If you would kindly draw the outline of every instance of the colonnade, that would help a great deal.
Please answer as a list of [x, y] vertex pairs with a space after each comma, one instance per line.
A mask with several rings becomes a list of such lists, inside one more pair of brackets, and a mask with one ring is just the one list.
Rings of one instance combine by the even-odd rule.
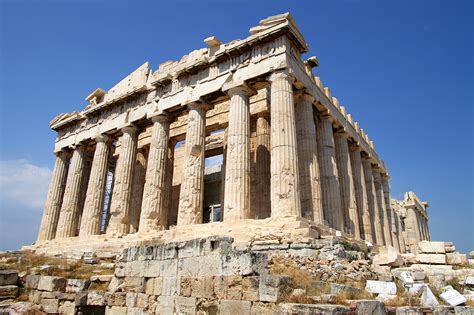
[[[256, 92], [244, 83], [235, 85], [224, 91], [230, 99], [225, 153], [223, 221], [230, 222], [252, 218], [300, 216], [379, 245], [391, 245], [400, 249], [400, 221], [390, 206], [390, 195], [387, 175], [380, 170], [346, 130], [336, 125], [330, 113], [317, 110], [314, 97], [302, 89], [295, 92], [294, 77], [284, 70], [274, 72], [267, 78], [270, 86], [270, 115], [257, 117], [256, 142], [269, 147], [269, 158], [263, 155], [261, 163], [270, 163], [269, 182], [264, 182], [266, 170], [257, 166], [252, 175], [251, 171], [250, 124], [251, 119], [249, 99]], [[115, 237], [131, 233], [148, 233], [168, 229], [168, 215], [173, 167], [174, 140], [169, 138], [172, 119], [165, 111], [148, 117], [152, 124], [151, 139], [147, 159], [142, 157], [142, 163], [137, 164], [137, 156], [144, 153], [137, 151], [138, 129], [132, 124], [120, 129], [119, 149], [106, 234]], [[40, 241], [78, 236], [83, 237], [100, 234], [107, 174], [107, 164], [110, 157], [112, 138], [102, 133], [94, 139], [95, 147], [85, 199], [81, 204], [81, 186], [84, 180], [84, 144], [79, 144], [72, 148], [72, 157], [65, 151], [58, 152], [38, 238]], [[186, 104], [187, 120], [184, 158], [178, 208], [177, 225], [202, 224], [203, 213], [206, 125], [206, 111], [212, 107], [201, 101]], [[257, 176], [259, 198], [257, 203], [250, 205], [250, 185], [252, 176]], [[134, 183], [138, 177], [145, 178], [143, 187], [137, 191]], [[426, 234], [427, 229], [419, 225], [419, 234]], [[139, 193], [140, 198], [131, 198]], [[270, 203], [264, 202], [267, 195]]]

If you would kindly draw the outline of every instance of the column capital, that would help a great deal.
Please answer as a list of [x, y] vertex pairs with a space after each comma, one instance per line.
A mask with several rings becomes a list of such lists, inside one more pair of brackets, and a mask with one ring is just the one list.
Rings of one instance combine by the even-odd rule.
[[354, 143], [349, 143], [349, 149], [350, 151], [354, 151], [361, 152], [362, 150], [362, 149], [358, 144]]
[[94, 138], [97, 143], [102, 142], [107, 142], [111, 139], [110, 138], [108, 135], [104, 134], [100, 134], [96, 136], [94, 137], [96, 138]]
[[233, 95], [237, 95], [242, 94], [248, 96], [254, 95], [258, 92], [253, 88], [248, 85], [244, 82], [228, 82], [223, 85], [222, 90], [224, 93], [228, 94], [228, 96], [232, 97]]
[[163, 123], [169, 122], [170, 121], [170, 117], [166, 112], [162, 112], [152, 117], [150, 117], [150, 120], [154, 123], [158, 122]]
[[69, 153], [65, 150], [62, 149], [59, 151], [54, 152], [54, 155], [59, 158], [63, 159], [68, 157], [69, 155]]
[[329, 114], [323, 114], [321, 115], [320, 116], [322, 121], [326, 121], [330, 123], [333, 123], [335, 120], [335, 118]]
[[201, 109], [205, 111], [206, 111], [212, 108], [213, 107], [209, 104], [201, 101], [193, 101], [184, 105], [190, 110]]
[[334, 133], [335, 136], [347, 139], [351, 136], [348, 133], [341, 129]]
[[137, 127], [132, 124], [125, 126], [120, 129], [123, 133], [134, 134], [138, 129]]
[[281, 69], [283, 70], [277, 70], [272, 73], [268, 76], [268, 80], [271, 82], [281, 79], [284, 79], [288, 81], [292, 84], [295, 80], [295, 76], [286, 69]]
[[294, 98], [296, 102], [308, 102], [312, 104], [314, 102], [315, 98], [304, 89], [300, 90], [299, 90], [294, 93]]

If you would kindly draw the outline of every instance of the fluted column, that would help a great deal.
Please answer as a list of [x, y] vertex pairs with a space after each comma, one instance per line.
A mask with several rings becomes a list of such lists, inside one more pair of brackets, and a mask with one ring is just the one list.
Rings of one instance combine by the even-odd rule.
[[245, 86], [239, 86], [231, 88], [226, 92], [230, 95], [229, 115], [229, 124], [227, 130], [227, 147], [225, 179], [225, 192], [224, 211], [223, 215], [224, 221], [230, 222], [238, 220], [250, 218], [250, 123], [249, 96], [255, 93], [253, 90]]
[[168, 155], [166, 168], [165, 175], [166, 173], [165, 186], [165, 196], [164, 207], [166, 215], [166, 226], [170, 227], [169, 226], [169, 222], [170, 218], [169, 217], [170, 211], [172, 204], [172, 190], [173, 186], [174, 166], [174, 156], [176, 144], [176, 140], [170, 138], [168, 148]]
[[322, 191], [324, 216], [330, 227], [343, 231], [344, 227], [340, 193], [339, 182], [337, 171], [335, 147], [332, 124], [333, 118], [328, 115], [323, 115], [320, 122], [317, 125], [317, 139], [321, 180], [322, 184]]
[[205, 121], [206, 109], [201, 103], [192, 103], [188, 105], [189, 110], [186, 137], [184, 158], [183, 163], [182, 180], [180, 190], [177, 225], [202, 224], [203, 216], [204, 171], [205, 139]]
[[378, 203], [376, 197], [375, 187], [371, 162], [369, 158], [364, 158], [362, 162], [363, 166], [366, 188], [370, 215], [372, 224], [371, 228], [373, 232], [372, 235], [373, 241], [378, 245], [384, 245], [384, 241], [382, 228], [380, 219]]
[[387, 216], [388, 220], [388, 224], [391, 238], [391, 245], [395, 247], [399, 252], [400, 250], [399, 243], [397, 239], [397, 231], [396, 233], [397, 227], [394, 218], [394, 212], [391, 206], [390, 196], [389, 177], [387, 174], [381, 174], [381, 177], [383, 193], [384, 197]]
[[107, 172], [107, 166], [110, 146], [109, 139], [106, 135], [101, 135], [96, 138], [96, 145], [87, 190], [79, 234], [80, 237], [91, 235], [95, 235], [100, 234], [100, 227], [102, 220], [102, 214], [104, 199], [105, 188]]
[[389, 224], [386, 205], [385, 204], [385, 200], [383, 188], [382, 183], [381, 175], [379, 171], [374, 169], [373, 172], [376, 196], [378, 207], [381, 225], [382, 225], [382, 229], [384, 240], [384, 245], [392, 246], [391, 235], [391, 227]]
[[271, 130], [269, 122], [266, 117], [258, 117], [256, 124], [256, 144], [255, 175], [257, 183], [256, 192], [257, 195], [256, 200], [256, 218], [261, 219], [270, 217], [271, 213], [270, 196], [270, 134]]
[[82, 182], [84, 174], [84, 169], [85, 149], [82, 145], [75, 148], [72, 156], [69, 168], [63, 200], [60, 213], [56, 235], [56, 238], [61, 238], [72, 237], [76, 235], [77, 226], [77, 222], [80, 210], [80, 201]]
[[406, 210], [406, 218], [405, 220], [407, 236], [406, 242], [410, 249], [410, 252], [414, 253], [418, 253], [418, 242], [421, 240], [419, 226], [418, 224], [417, 211], [414, 207], [408, 207]]
[[55, 238], [60, 211], [64, 193], [68, 169], [68, 162], [69, 160], [66, 152], [62, 151], [56, 153], [56, 158], [47, 197], [45, 204], [43, 215], [39, 231], [38, 241], [50, 240]]
[[319, 166], [317, 156], [318, 152], [316, 134], [316, 128], [314, 120], [313, 104], [314, 98], [310, 95], [301, 91], [295, 96], [296, 104], [295, 109], [298, 152], [300, 181], [300, 187], [302, 215], [307, 218], [319, 224], [323, 224], [323, 209], [321, 195], [321, 184]]
[[129, 221], [131, 202], [133, 175], [136, 158], [137, 140], [137, 128], [133, 126], [128, 126], [121, 129], [123, 133], [120, 139], [120, 149], [115, 172], [114, 183], [114, 188], [112, 193], [112, 197], [110, 209], [110, 217], [108, 226], [106, 232], [107, 235], [111, 235], [118, 236], [128, 234], [130, 222]]
[[350, 156], [353, 178], [356, 200], [359, 222], [361, 237], [365, 240], [372, 243], [374, 242], [372, 235], [372, 231], [370, 214], [367, 196], [367, 190], [365, 180], [363, 166], [362, 168], [361, 150], [358, 145], [354, 145], [350, 147]]
[[132, 184], [132, 193], [130, 211], [130, 229], [129, 233], [134, 233], [138, 232], [143, 204], [143, 195], [145, 183], [147, 164], [147, 151], [144, 147], [139, 150], [137, 150]]
[[269, 79], [271, 83], [271, 149], [270, 153], [271, 159], [271, 216], [275, 218], [287, 216], [301, 216], [299, 177], [297, 148], [295, 118], [295, 114], [292, 85], [294, 78], [284, 71], [279, 71], [272, 74]]
[[167, 191], [165, 186], [166, 182], [166, 173], [168, 161], [169, 131], [170, 124], [168, 118], [163, 115], [159, 115], [152, 118], [153, 123], [150, 148], [147, 167], [146, 178], [143, 196], [143, 205], [140, 219], [139, 232], [145, 233], [162, 230], [167, 228], [167, 209], [165, 208], [166, 194]]
[[357, 239], [361, 238], [359, 222], [353, 177], [352, 166], [350, 161], [348, 139], [348, 134], [343, 132], [339, 132], [335, 134], [335, 140], [336, 158], [339, 182], [340, 186], [341, 202], [342, 209], [344, 216], [348, 233], [352, 235]]
[[397, 221], [398, 231], [398, 239], [401, 253], [405, 253], [406, 251], [405, 234], [403, 230], [402, 222], [402, 218], [395, 212], [395, 216]]

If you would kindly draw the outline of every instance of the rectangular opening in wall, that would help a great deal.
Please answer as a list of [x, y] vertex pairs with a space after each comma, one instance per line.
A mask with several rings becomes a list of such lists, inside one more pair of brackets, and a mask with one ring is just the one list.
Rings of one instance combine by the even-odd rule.
[[205, 173], [204, 186], [203, 219], [203, 223], [218, 222], [222, 221], [221, 203], [222, 187], [221, 182], [222, 184], [223, 153], [206, 157], [205, 160]]

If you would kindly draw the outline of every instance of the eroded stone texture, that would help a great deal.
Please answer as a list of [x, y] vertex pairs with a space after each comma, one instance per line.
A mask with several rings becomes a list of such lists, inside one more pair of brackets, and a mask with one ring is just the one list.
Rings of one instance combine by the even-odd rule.
[[361, 151], [360, 147], [356, 146], [350, 146], [350, 152], [351, 166], [353, 174], [354, 186], [356, 195], [356, 199], [361, 235], [363, 239], [372, 243], [374, 242], [372, 235], [372, 226], [367, 195], [367, 191], [364, 172], [363, 165], [362, 167]]
[[145, 233], [165, 229], [168, 225], [168, 219], [166, 205], [166, 193], [168, 192], [165, 186], [167, 182], [165, 172], [168, 168], [169, 128], [169, 122], [168, 117], [160, 115], [152, 118], [153, 123], [152, 138], [150, 146], [150, 150], [148, 160], [141, 215], [140, 220], [139, 233]]
[[68, 168], [68, 156], [65, 151], [61, 151], [56, 154], [56, 159], [48, 192], [38, 236], [38, 241], [50, 240], [54, 238], [56, 234], [56, 231], [61, 209], [67, 176]]
[[301, 204], [303, 216], [316, 222], [323, 225], [323, 209], [321, 195], [321, 183], [318, 160], [317, 158], [318, 152], [316, 136], [316, 130], [313, 111], [313, 104], [314, 98], [308, 94], [304, 93], [299, 93], [296, 97], [295, 109], [298, 149], [300, 181]]
[[384, 242], [382, 229], [379, 214], [378, 205], [376, 197], [375, 187], [372, 168], [372, 164], [370, 160], [364, 157], [363, 162], [363, 167], [368, 200], [369, 210], [371, 217], [371, 221], [372, 225], [371, 227], [373, 232], [372, 236], [375, 243], [379, 245], [384, 245]]
[[344, 226], [340, 195], [339, 180], [337, 174], [336, 157], [332, 123], [333, 119], [329, 116], [323, 115], [317, 125], [317, 138], [322, 189], [324, 216], [329, 226], [339, 230], [343, 231]]
[[360, 239], [361, 237], [359, 225], [359, 220], [357, 210], [357, 204], [355, 194], [355, 190], [353, 178], [352, 166], [350, 162], [348, 140], [348, 134], [343, 132], [339, 132], [335, 134], [335, 141], [336, 157], [340, 190], [342, 211], [344, 216], [346, 229], [347, 233], [354, 235], [355, 238]]
[[279, 71], [274, 73], [269, 79], [271, 83], [271, 172], [271, 216], [276, 218], [288, 215], [294, 215], [301, 216], [301, 209], [299, 185], [299, 175], [296, 136], [295, 116], [292, 83], [295, 80], [289, 74], [283, 71]]
[[96, 142], [97, 142], [94, 154], [87, 192], [86, 196], [79, 234], [79, 236], [95, 235], [100, 234], [100, 227], [102, 220], [102, 212], [103, 208], [105, 187], [107, 172], [107, 166], [110, 144], [108, 136], [102, 135], [96, 138]]
[[246, 86], [237, 86], [227, 90], [230, 97], [229, 124], [227, 130], [227, 146], [226, 159], [225, 182], [224, 220], [229, 221], [233, 221], [250, 218], [250, 125], [249, 96], [255, 92]]
[[122, 130], [123, 134], [120, 139], [120, 150], [115, 172], [114, 185], [110, 210], [110, 218], [106, 233], [109, 235], [123, 235], [128, 233], [130, 224], [129, 219], [133, 178], [133, 174], [135, 163], [137, 143], [137, 128], [133, 126], [123, 127]]
[[391, 229], [388, 219], [387, 209], [385, 203], [385, 198], [382, 183], [381, 175], [378, 170], [374, 170], [373, 174], [374, 180], [375, 190], [379, 213], [380, 221], [381, 222], [384, 241], [384, 245], [392, 246]]
[[83, 146], [78, 146], [74, 151], [71, 160], [68, 173], [65, 190], [58, 223], [58, 228], [56, 234], [56, 238], [61, 238], [72, 237], [76, 235], [77, 221], [79, 213], [81, 189], [84, 172], [84, 159], [85, 151]]
[[193, 103], [188, 106], [189, 108], [185, 147], [185, 153], [183, 165], [182, 180], [179, 201], [178, 218], [177, 225], [197, 224], [202, 223], [203, 202], [204, 168], [205, 128], [205, 108], [203, 104]]
[[138, 232], [139, 227], [143, 201], [143, 194], [146, 175], [147, 163], [147, 150], [144, 148], [140, 148], [142, 149], [137, 150], [132, 186], [132, 192], [130, 212], [130, 233], [134, 233]]

